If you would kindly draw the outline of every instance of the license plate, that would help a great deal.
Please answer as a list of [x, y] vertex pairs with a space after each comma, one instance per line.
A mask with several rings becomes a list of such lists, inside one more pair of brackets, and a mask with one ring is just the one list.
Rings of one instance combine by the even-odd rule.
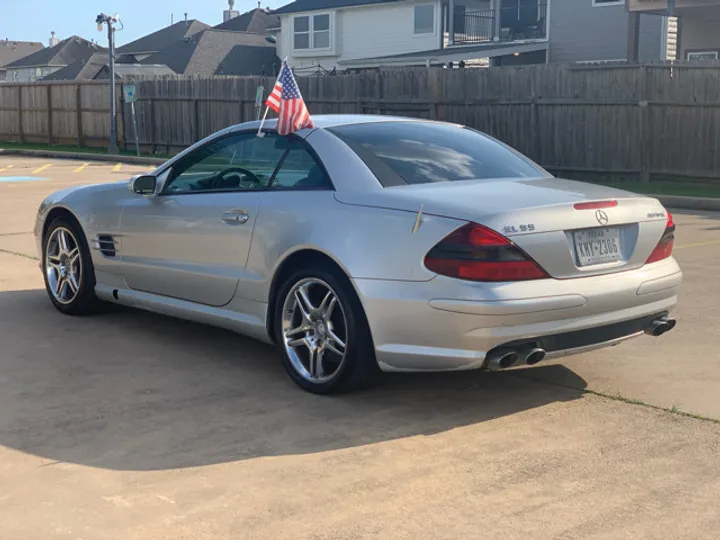
[[575, 250], [577, 255], [579, 266], [586, 266], [613, 262], [621, 259], [622, 252], [621, 247], [620, 232], [618, 228], [596, 228], [584, 230], [574, 232], [574, 238]]

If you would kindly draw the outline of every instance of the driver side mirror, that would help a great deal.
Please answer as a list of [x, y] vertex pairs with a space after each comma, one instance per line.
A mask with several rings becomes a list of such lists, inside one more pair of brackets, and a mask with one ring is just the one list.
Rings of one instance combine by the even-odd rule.
[[152, 175], [140, 175], [132, 178], [129, 183], [129, 188], [132, 193], [143, 195], [154, 195], [157, 183], [157, 178]]

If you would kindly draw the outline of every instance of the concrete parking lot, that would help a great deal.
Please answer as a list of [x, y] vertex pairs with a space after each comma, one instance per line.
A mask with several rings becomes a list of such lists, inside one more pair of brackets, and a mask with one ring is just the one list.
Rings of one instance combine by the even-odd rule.
[[53, 309], [43, 288], [31, 229], [36, 208], [46, 194], [69, 185], [120, 180], [152, 167], [0, 157], [0, 487], [0, 537], [16, 539], [322, 539], [387, 538], [618, 539], [717, 538], [720, 522], [720, 349], [717, 338], [720, 298], [716, 275], [720, 262], [720, 214], [675, 212], [678, 227], [676, 255], [686, 275], [676, 330], [661, 339], [639, 338], [613, 348], [513, 372], [391, 376], [371, 391], [329, 398], [305, 394], [291, 383], [269, 347], [221, 330], [125, 309], [85, 318], [64, 317]]

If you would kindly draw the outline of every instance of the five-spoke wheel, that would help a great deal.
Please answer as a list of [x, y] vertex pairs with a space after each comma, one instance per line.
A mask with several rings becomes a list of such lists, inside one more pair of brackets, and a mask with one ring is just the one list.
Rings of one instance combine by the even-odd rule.
[[64, 227], [57, 227], [52, 231], [47, 240], [45, 252], [45, 272], [50, 292], [60, 304], [69, 304], [74, 300], [78, 293], [82, 275], [82, 261], [80, 255], [78, 240], [70, 230]]
[[335, 292], [328, 284], [318, 278], [307, 278], [296, 283], [287, 296], [283, 310], [282, 326], [285, 350], [294, 367], [301, 376], [311, 382], [320, 383], [331, 379], [341, 367], [346, 357], [347, 323], [345, 315]]
[[55, 307], [64, 313], [74, 315], [81, 315], [95, 311], [100, 304], [94, 292], [95, 284], [94, 269], [88, 247], [81, 228], [72, 220], [60, 217], [50, 223], [43, 237], [42, 265], [46, 289]]
[[317, 267], [301, 269], [287, 277], [280, 289], [275, 315], [275, 334], [287, 372], [300, 386], [309, 391], [322, 394], [359, 388], [372, 381], [378, 370], [367, 320], [359, 300], [348, 279], [338, 269]]

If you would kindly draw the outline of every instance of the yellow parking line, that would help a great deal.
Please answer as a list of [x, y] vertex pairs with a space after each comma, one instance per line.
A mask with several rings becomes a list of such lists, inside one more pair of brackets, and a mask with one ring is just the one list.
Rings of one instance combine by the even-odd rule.
[[14, 167], [13, 166], [12, 164], [11, 164], [9, 165], [8, 165], [5, 167], [9, 169]]
[[78, 166], [75, 170], [74, 168], [74, 172], [82, 172], [85, 168], [89, 166], [89, 163], [84, 163], [80, 166]]
[[47, 169], [53, 165], [51, 164], [47, 164], [43, 166], [38, 168], [33, 171], [32, 170], [33, 174], [36, 174], [41, 172]]
[[720, 244], [720, 240], [712, 240], [714, 241], [709, 241], [697, 243], [689, 244], [674, 247], [676, 248], [674, 249], [680, 249], [705, 246], [714, 245]]
[[118, 163], [114, 166], [113, 171], [119, 171], [121, 169], [122, 165], [122, 163]]

